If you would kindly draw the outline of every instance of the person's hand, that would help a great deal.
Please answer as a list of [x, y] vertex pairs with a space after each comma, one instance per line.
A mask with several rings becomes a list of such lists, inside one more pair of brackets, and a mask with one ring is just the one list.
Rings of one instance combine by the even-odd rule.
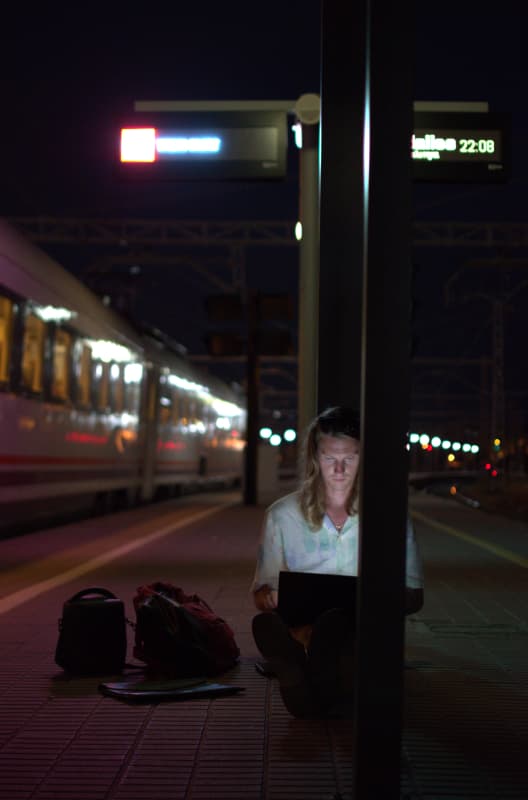
[[307, 624], [302, 626], [289, 629], [289, 632], [292, 637], [303, 646], [306, 651], [307, 651], [310, 643], [313, 629], [313, 624]]
[[255, 606], [261, 611], [273, 611], [277, 606], [278, 595], [276, 591], [271, 589], [268, 585], [265, 585], [258, 590], [254, 592], [254, 598]]

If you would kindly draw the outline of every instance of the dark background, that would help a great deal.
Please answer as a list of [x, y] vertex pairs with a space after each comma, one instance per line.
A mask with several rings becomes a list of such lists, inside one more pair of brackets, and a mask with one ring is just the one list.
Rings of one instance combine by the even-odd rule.
[[[129, 183], [118, 176], [115, 163], [116, 139], [121, 121], [130, 118], [135, 100], [295, 99], [305, 92], [320, 92], [320, 2], [273, 2], [258, 6], [236, 2], [128, 7], [120, 4], [96, 5], [81, 13], [66, 7], [6, 13], [1, 37], [0, 86], [3, 105], [0, 214], [9, 218], [48, 216], [70, 219], [261, 220], [297, 220], [298, 212], [298, 154], [290, 140], [288, 178], [279, 182], [175, 182]], [[528, 294], [524, 286], [526, 246], [513, 250], [444, 246], [414, 248], [414, 357], [424, 359], [442, 357], [454, 360], [448, 367], [417, 365], [413, 370], [413, 421], [432, 433], [444, 433], [455, 410], [462, 409], [461, 427], [477, 434], [481, 387], [478, 371], [457, 367], [455, 360], [492, 355], [492, 299], [503, 296], [506, 403], [512, 405], [516, 436], [525, 432], [525, 398], [528, 391], [525, 322]], [[525, 222], [528, 181], [528, 112], [526, 108], [526, 10], [515, 2], [470, 4], [415, 4], [415, 100], [488, 101], [491, 110], [512, 115], [512, 176], [506, 184], [416, 184], [414, 188], [416, 221]], [[191, 265], [133, 265], [140, 270], [117, 265], [110, 273], [95, 268], [108, 253], [85, 244], [37, 243], [95, 289], [127, 304], [131, 314], [161, 329], [185, 345], [191, 354], [206, 354], [204, 298], [218, 290]], [[250, 248], [246, 254], [246, 282], [263, 291], [297, 294], [297, 248]], [[263, 375], [263, 385], [272, 385], [285, 394], [269, 395], [264, 405], [294, 416], [296, 402], [289, 364], [290, 379], [281, 378], [279, 366]], [[209, 364], [209, 369], [229, 379], [244, 379], [239, 365]], [[471, 260], [500, 259], [501, 265], [470, 265]], [[223, 259], [223, 251], [200, 251], [204, 257]]]

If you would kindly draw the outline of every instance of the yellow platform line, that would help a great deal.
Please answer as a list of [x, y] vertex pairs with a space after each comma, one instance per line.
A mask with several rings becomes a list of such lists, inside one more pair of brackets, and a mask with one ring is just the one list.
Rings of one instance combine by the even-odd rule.
[[0, 600], [0, 614], [7, 612], [20, 605], [33, 599], [41, 594], [64, 584], [95, 569], [127, 554], [132, 551], [164, 537], [183, 527], [187, 526], [227, 508], [229, 504], [223, 503], [193, 514], [176, 522], [168, 524], [144, 537], [125, 543], [75, 566], [63, 572], [6, 596]]
[[415, 519], [419, 520], [436, 529], [442, 531], [492, 553], [502, 558], [525, 568], [528, 568], [528, 559], [505, 548], [487, 542], [482, 540], [477, 537], [459, 530], [443, 523], [437, 521], [420, 512], [412, 510], [410, 515]]

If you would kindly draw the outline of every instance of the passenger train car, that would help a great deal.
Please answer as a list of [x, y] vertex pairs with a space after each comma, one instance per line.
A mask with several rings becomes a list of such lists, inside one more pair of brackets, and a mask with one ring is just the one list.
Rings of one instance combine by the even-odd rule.
[[239, 484], [242, 478], [246, 413], [243, 399], [231, 388], [194, 367], [178, 350], [159, 337], [145, 334], [109, 308], [80, 281], [26, 239], [4, 219], [0, 222], [0, 532], [56, 511], [110, 507], [131, 502], [146, 502], [187, 486], [221, 481], [229, 486]]

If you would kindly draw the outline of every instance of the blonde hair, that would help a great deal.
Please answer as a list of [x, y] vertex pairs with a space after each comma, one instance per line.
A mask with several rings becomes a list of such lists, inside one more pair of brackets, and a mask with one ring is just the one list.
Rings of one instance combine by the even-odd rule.
[[[335, 406], [325, 410], [313, 420], [307, 430], [302, 449], [299, 473], [301, 480], [299, 491], [299, 504], [302, 515], [312, 529], [316, 530], [320, 528], [325, 514], [325, 491], [318, 460], [318, 453], [319, 443], [322, 435], [332, 436], [336, 438], [353, 438], [359, 440], [360, 436], [360, 428], [359, 415], [353, 410], [345, 407]], [[346, 502], [347, 513], [351, 515], [357, 514], [358, 488], [359, 472]]]

